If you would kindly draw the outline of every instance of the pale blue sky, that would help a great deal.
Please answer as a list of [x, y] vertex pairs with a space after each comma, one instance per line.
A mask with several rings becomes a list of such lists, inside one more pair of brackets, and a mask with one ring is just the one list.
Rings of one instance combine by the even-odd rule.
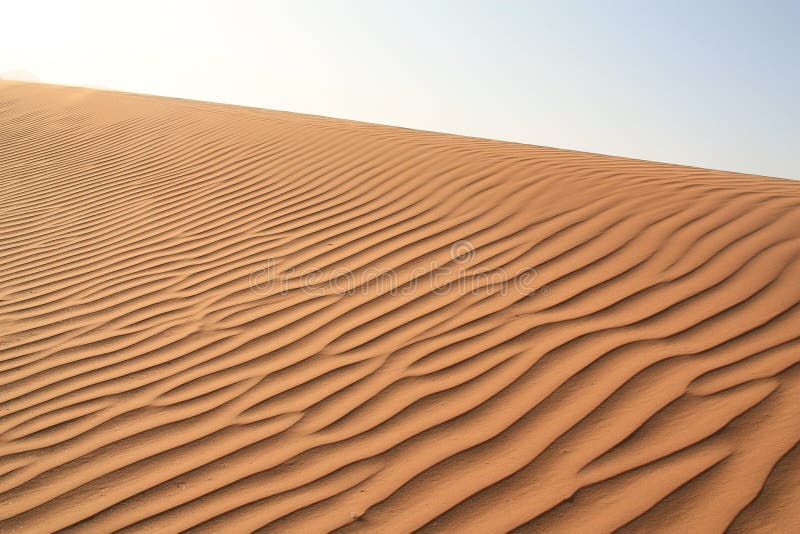
[[44, 82], [91, 86], [271, 108], [676, 163], [800, 179], [800, 2], [796, 1], [436, 1], [302, 1], [250, 2], [229, 0], [224, 2], [15, 2], [5, 7], [0, 32], [0, 74], [21, 68]]

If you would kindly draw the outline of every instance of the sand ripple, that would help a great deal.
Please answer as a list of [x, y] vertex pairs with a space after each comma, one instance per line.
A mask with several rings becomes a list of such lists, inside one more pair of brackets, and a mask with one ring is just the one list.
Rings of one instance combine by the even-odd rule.
[[0, 531], [159, 532], [192, 529], [205, 532], [273, 531], [476, 532], [742, 531], [799, 529], [800, 463], [800, 183], [286, 113], [100, 91], [0, 81]]

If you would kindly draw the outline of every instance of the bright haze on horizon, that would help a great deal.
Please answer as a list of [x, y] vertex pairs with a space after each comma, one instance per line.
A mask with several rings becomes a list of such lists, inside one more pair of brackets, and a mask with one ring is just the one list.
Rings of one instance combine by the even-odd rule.
[[95, 87], [284, 110], [673, 163], [800, 179], [800, 1], [683, 1], [670, 2], [494, 2], [418, 1], [388, 2], [242, 2], [18, 2], [7, 5], [0, 31], [0, 77]]

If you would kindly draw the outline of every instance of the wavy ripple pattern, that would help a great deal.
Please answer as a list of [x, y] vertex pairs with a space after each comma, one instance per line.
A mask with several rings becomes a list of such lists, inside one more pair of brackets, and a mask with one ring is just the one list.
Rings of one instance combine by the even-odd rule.
[[[455, 532], [768, 531], [800, 529], [797, 505], [800, 456], [800, 183], [781, 180], [248, 108], [74, 88], [0, 82], [0, 531], [262, 532]], [[476, 277], [481, 273], [506, 273], [499, 282]], [[466, 256], [452, 253], [467, 243]]]

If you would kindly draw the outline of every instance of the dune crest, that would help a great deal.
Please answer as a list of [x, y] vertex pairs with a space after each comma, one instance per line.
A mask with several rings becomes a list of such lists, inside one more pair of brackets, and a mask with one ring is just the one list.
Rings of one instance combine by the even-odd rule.
[[797, 507], [800, 424], [800, 183], [789, 181], [272, 111], [103, 91], [0, 81], [0, 531], [147, 532], [173, 531], [362, 532], [646, 531], [743, 532], [800, 529]]

